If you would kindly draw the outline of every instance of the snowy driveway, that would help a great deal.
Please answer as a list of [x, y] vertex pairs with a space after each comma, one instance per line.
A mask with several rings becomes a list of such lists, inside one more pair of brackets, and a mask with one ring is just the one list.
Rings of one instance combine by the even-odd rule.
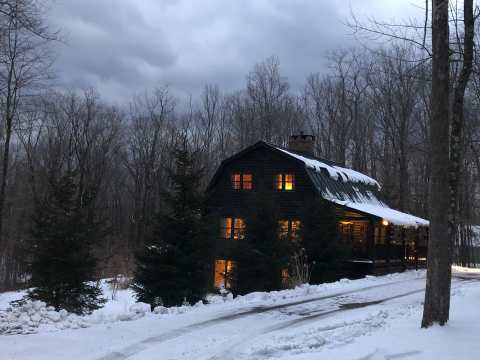
[[[272, 359], [331, 359], [331, 352], [337, 349], [346, 349], [358, 340], [386, 329], [398, 319], [404, 318], [418, 312], [423, 296], [425, 283], [424, 272], [409, 272], [390, 276], [340, 282], [324, 286], [280, 292], [272, 294], [258, 293], [223, 304], [217, 304], [196, 308], [184, 314], [164, 316], [150, 316], [131, 322], [119, 322], [77, 330], [68, 330], [24, 336], [0, 336], [0, 359], [13, 359], [17, 360], [40, 359], [144, 360], [149, 359], [169, 360]], [[472, 284], [473, 279], [454, 279], [453, 284], [454, 293]], [[415, 349], [396, 353], [399, 358], [421, 358], [422, 352]], [[374, 351], [364, 359], [387, 359], [389, 355], [384, 356]], [[363, 357], [345, 357], [349, 359], [360, 359]], [[480, 289], [480, 282], [474, 285]]]

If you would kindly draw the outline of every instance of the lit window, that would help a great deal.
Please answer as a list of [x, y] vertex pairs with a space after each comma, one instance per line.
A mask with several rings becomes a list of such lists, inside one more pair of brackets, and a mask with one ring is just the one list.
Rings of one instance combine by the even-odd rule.
[[292, 174], [276, 174], [274, 180], [274, 189], [279, 190], [289, 191], [294, 190], [295, 186], [295, 176]]
[[231, 175], [231, 179], [232, 187], [235, 190], [251, 190], [253, 187], [253, 175], [251, 174], [243, 174], [237, 173]]
[[284, 288], [288, 288], [290, 284], [290, 278], [288, 269], [282, 269], [281, 275], [282, 281], [282, 285]]
[[301, 223], [299, 220], [279, 220], [278, 225], [278, 235], [280, 239], [298, 240], [299, 236], [299, 232]]
[[222, 287], [227, 288], [231, 288], [232, 286], [234, 274], [236, 267], [236, 262], [229, 260], [215, 260], [214, 288], [220, 288]]
[[299, 220], [292, 220], [291, 223], [291, 239], [294, 240], [298, 240], [299, 236], [300, 227], [301, 223]]
[[281, 174], [279, 174], [275, 176], [274, 187], [277, 190], [282, 190], [283, 188], [283, 175]]
[[245, 224], [243, 220], [238, 218], [234, 219], [234, 228], [233, 239], [235, 240], [244, 239], [245, 235]]
[[232, 218], [222, 218], [221, 221], [221, 237], [226, 239], [230, 239], [232, 234]]
[[287, 191], [293, 190], [294, 188], [294, 175], [292, 174], [286, 174], [284, 175], [285, 181], [284, 189]]
[[241, 175], [239, 174], [232, 174], [231, 178], [232, 184], [232, 188], [235, 190], [240, 190], [241, 188]]
[[252, 174], [243, 174], [242, 177], [242, 188], [245, 190], [251, 190], [253, 186], [253, 178]]
[[239, 218], [221, 218], [221, 238], [226, 239], [233, 239], [235, 240], [244, 239], [245, 235], [245, 228], [246, 228], [244, 220]]
[[279, 238], [284, 238], [288, 237], [289, 225], [289, 221], [287, 220], [279, 220], [278, 225], [279, 225], [278, 228]]

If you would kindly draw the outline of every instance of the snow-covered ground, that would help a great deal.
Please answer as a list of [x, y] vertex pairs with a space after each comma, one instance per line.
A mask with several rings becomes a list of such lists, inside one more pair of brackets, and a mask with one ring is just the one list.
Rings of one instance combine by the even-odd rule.
[[[129, 290], [120, 290], [115, 300], [110, 299], [104, 308], [81, 320], [85, 326], [75, 329], [62, 319], [34, 327], [37, 333], [28, 335], [0, 335], [0, 359], [26, 360], [31, 359], [129, 359], [138, 360], [153, 359], [168, 360], [261, 359], [302, 360], [335, 359], [373, 360], [384, 359], [473, 359], [479, 350], [480, 318], [480, 272], [454, 268], [451, 320], [447, 326], [423, 330], [419, 328], [425, 284], [425, 271], [415, 271], [350, 281], [346, 280], [315, 286], [303, 286], [296, 289], [267, 293], [255, 293], [225, 301], [218, 297], [213, 298], [212, 304], [162, 310], [157, 314], [145, 312], [142, 306], [135, 306], [133, 295]], [[22, 297], [21, 293], [0, 293], [0, 309], [7, 309], [9, 301]], [[108, 287], [104, 284], [106, 296], [110, 296]]]

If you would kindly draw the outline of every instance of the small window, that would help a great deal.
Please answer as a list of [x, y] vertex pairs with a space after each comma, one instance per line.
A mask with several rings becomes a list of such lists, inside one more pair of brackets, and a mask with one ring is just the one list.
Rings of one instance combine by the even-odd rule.
[[243, 174], [242, 177], [242, 188], [245, 190], [251, 190], [253, 187], [253, 178], [252, 174]]
[[232, 184], [232, 188], [235, 190], [240, 190], [241, 188], [241, 175], [239, 174], [232, 174], [231, 179]]
[[274, 188], [277, 190], [283, 190], [283, 175], [281, 174], [279, 174], [275, 176], [274, 184]]
[[214, 288], [221, 288], [223, 287], [228, 289], [232, 287], [233, 280], [236, 267], [236, 262], [229, 260], [215, 260]]
[[302, 223], [298, 220], [279, 220], [278, 225], [278, 235], [280, 239], [286, 239], [290, 240], [295, 241], [299, 239], [299, 232], [301, 224]]
[[253, 175], [251, 174], [244, 174], [236, 173], [231, 175], [231, 179], [232, 187], [235, 190], [252, 190], [253, 186]]
[[279, 238], [286, 238], [288, 237], [289, 227], [289, 221], [287, 220], [279, 220], [278, 225], [278, 232]]
[[281, 277], [282, 283], [283, 288], [289, 288], [290, 284], [290, 277], [288, 269], [282, 269], [281, 273]]
[[232, 218], [222, 218], [221, 221], [221, 238], [228, 239], [232, 238], [231, 237], [232, 231]]
[[300, 232], [300, 228], [301, 222], [298, 220], [292, 220], [291, 223], [291, 239], [295, 241], [296, 240], [298, 240]]
[[244, 239], [245, 235], [245, 223], [243, 220], [243, 219], [236, 218], [235, 220], [234, 218], [234, 226], [233, 239], [235, 240]]
[[286, 174], [284, 175], [285, 179], [285, 184], [284, 188], [286, 191], [290, 191], [294, 189], [294, 175], [292, 174]]
[[245, 235], [245, 228], [246, 228], [244, 220], [239, 218], [221, 218], [221, 228], [220, 230], [221, 234], [221, 238], [229, 240], [231, 239], [235, 240], [244, 239]]
[[294, 174], [276, 174], [274, 180], [274, 189], [277, 190], [290, 191], [294, 190], [295, 186], [295, 178]]

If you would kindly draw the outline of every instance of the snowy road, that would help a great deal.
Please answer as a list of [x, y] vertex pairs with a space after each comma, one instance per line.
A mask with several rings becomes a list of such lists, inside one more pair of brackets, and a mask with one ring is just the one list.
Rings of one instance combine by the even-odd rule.
[[[167, 360], [216, 360], [233, 358], [237, 360], [290, 359], [306, 360], [315, 359], [337, 359], [337, 352], [344, 353], [343, 359], [368, 360], [401, 358], [410, 359], [430, 359], [421, 348], [409, 348], [409, 342], [398, 352], [386, 352], [381, 346], [368, 342], [363, 353], [351, 352], [355, 345], [385, 331], [397, 323], [418, 315], [424, 295], [425, 272], [413, 272], [306, 287], [294, 290], [271, 293], [255, 293], [229, 302], [193, 308], [184, 314], [150, 315], [135, 321], [100, 324], [85, 329], [44, 332], [32, 335], [0, 336], [0, 359], [17, 360], [43, 359], [140, 360], [152, 359]], [[480, 282], [476, 281], [476, 276], [462, 274], [462, 278], [454, 278], [452, 288], [455, 295], [471, 289], [480, 292]]]

